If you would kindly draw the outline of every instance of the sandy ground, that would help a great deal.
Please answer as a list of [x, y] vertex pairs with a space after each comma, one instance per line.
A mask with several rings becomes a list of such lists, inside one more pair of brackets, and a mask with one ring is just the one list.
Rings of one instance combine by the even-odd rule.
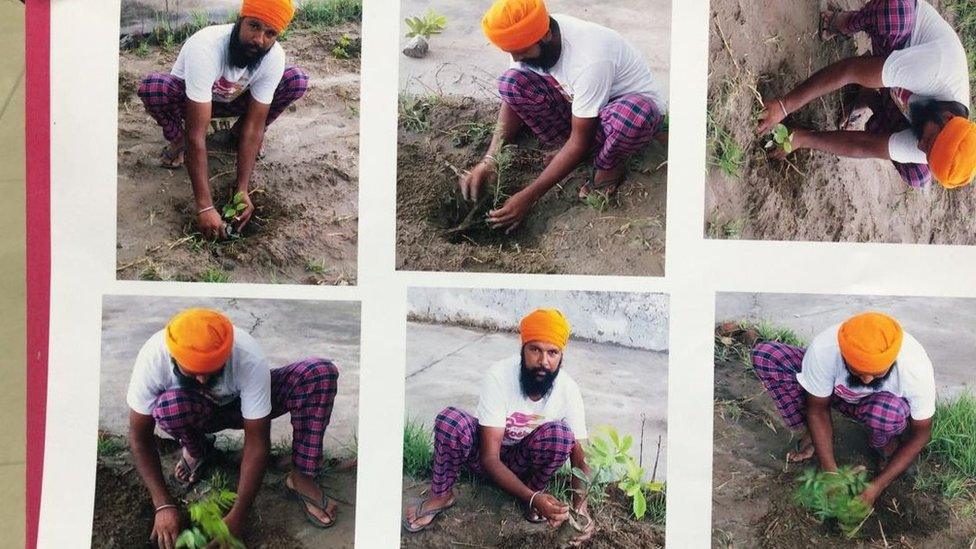
[[[428, 56], [420, 60], [400, 55], [400, 90], [416, 94], [434, 93], [465, 96], [483, 99], [496, 99], [497, 95], [495, 80], [510, 64], [510, 57], [491, 45], [482, 32], [480, 21], [490, 2], [428, 2], [421, 0], [401, 0], [401, 19], [425, 14], [429, 7], [448, 18], [448, 22], [443, 33], [432, 37]], [[669, 86], [671, 2], [667, 0], [615, 0], [611, 2], [552, 0], [545, 2], [551, 13], [564, 13], [618, 30], [643, 53], [666, 97]], [[407, 29], [404, 23], [401, 43], [405, 46]]]
[[[585, 407], [587, 428], [592, 435], [597, 435], [599, 426], [612, 425], [622, 434], [631, 434], [635, 440], [635, 450], [640, 440], [642, 416], [644, 420], [643, 466], [649, 471], [655, 460], [658, 436], [662, 441], [657, 480], [666, 478], [667, 384], [667, 354], [573, 339], [566, 350], [564, 364], [565, 371], [571, 374], [581, 389]], [[434, 417], [449, 404], [474, 413], [485, 370], [499, 361], [508, 358], [516, 361], [520, 345], [516, 333], [492, 332], [451, 325], [408, 322], [405, 402], [407, 417], [419, 420], [431, 427]]]
[[[709, 94], [710, 140], [716, 126], [728, 132], [744, 153], [741, 177], [734, 178], [711, 165], [707, 183], [705, 231], [708, 237], [775, 240], [963, 244], [976, 243], [976, 191], [972, 186], [948, 192], [937, 184], [926, 190], [913, 190], [903, 183], [889, 162], [878, 160], [854, 160], [803, 151], [791, 156], [792, 165], [768, 160], [753, 132], [759, 106], [755, 93], [768, 97], [784, 94], [815, 71], [837, 60], [866, 52], [870, 47], [862, 35], [857, 41], [837, 40], [824, 44], [817, 37], [818, 14], [826, 1], [796, 4], [776, 1], [712, 0], [711, 7]], [[841, 96], [833, 93], [788, 117], [788, 126], [836, 130]], [[864, 4], [856, 0], [833, 2], [845, 9]], [[709, 143], [710, 160], [716, 145]]]
[[[753, 371], [737, 359], [740, 347], [751, 347], [739, 334], [734, 337], [736, 347], [728, 360], [716, 360], [713, 456], [713, 548], [756, 547], [775, 549], [822, 547], [931, 549], [970, 547], [976, 536], [976, 519], [954, 503], [947, 503], [938, 491], [928, 492], [915, 489], [911, 479], [901, 478], [886, 490], [862, 528], [856, 541], [848, 541], [831, 526], [819, 523], [792, 501], [797, 476], [805, 466], [786, 465], [784, 455], [794, 442]], [[877, 471], [875, 460], [867, 445], [865, 431], [858, 425], [834, 413], [836, 458], [840, 464], [865, 465], [871, 474]], [[925, 460], [920, 466], [922, 473], [933, 474], [934, 463]]]
[[976, 352], [976, 300], [968, 299], [876, 296], [829, 296], [823, 295], [720, 293], [717, 299], [716, 321], [737, 320], [768, 320], [777, 325], [791, 328], [808, 342], [821, 331], [853, 315], [870, 310], [877, 310], [892, 315], [923, 345], [935, 368], [937, 389], [941, 398], [947, 398], [966, 391], [976, 392], [976, 374], [972, 358]]
[[[152, 47], [142, 55], [132, 49], [123, 50], [120, 57], [118, 223], [117, 269], [119, 278], [198, 280], [213, 269], [227, 274], [232, 282], [355, 284], [358, 211], [359, 59], [335, 60], [330, 51], [343, 34], [358, 42], [360, 34], [358, 24], [348, 24], [325, 30], [294, 29], [283, 43], [290, 64], [301, 66], [311, 76], [309, 91], [267, 129], [263, 158], [257, 162], [251, 185], [256, 214], [240, 239], [218, 244], [203, 241], [195, 235], [194, 214], [189, 178], [185, 170], [167, 170], [157, 166], [158, 155], [165, 143], [160, 129], [145, 111], [136, 93], [141, 76], [153, 71], [169, 72], [179, 50]], [[236, 151], [211, 142], [210, 169], [215, 205], [226, 202], [234, 182]]]
[[[664, 481], [666, 473], [667, 354], [574, 340], [566, 350], [564, 366], [581, 387], [589, 432], [596, 435], [598, 425], [613, 425], [620, 433], [633, 435], [637, 452], [641, 433], [641, 420], [645, 417], [642, 462], [647, 471], [653, 468], [659, 435], [662, 442], [656, 479]], [[518, 336], [505, 332], [492, 332], [452, 325], [409, 322], [407, 333], [406, 400], [407, 418], [422, 421], [429, 427], [440, 410], [450, 404], [472, 412], [476, 408], [478, 391], [485, 370], [497, 361], [518, 355]], [[477, 482], [458, 484], [457, 506], [420, 535], [403, 534], [402, 547], [468, 546], [521, 547], [533, 543], [556, 548], [559, 535], [541, 525], [533, 525], [522, 520], [511, 498], [488, 483]], [[599, 532], [589, 547], [659, 547], [663, 545], [663, 533], [646, 521], [636, 521], [628, 517], [623, 500], [615, 498], [613, 503], [606, 505], [596, 517]], [[414, 504], [425, 496], [428, 482], [404, 478], [404, 506]]]
[[[340, 368], [339, 389], [325, 440], [326, 458], [332, 460], [320, 480], [327, 492], [341, 502], [340, 523], [328, 530], [316, 529], [306, 522], [296, 503], [289, 501], [281, 484], [290, 462], [288, 454], [278, 459], [268, 473], [251, 518], [249, 547], [290, 548], [330, 546], [352, 548], [354, 531], [355, 468], [337, 470], [337, 462], [355, 455], [359, 399], [359, 349], [360, 333], [359, 304], [349, 302], [318, 302], [295, 300], [200, 299], [159, 297], [105, 296], [103, 304], [103, 328], [99, 426], [102, 432], [116, 436], [125, 435], [128, 409], [125, 403], [125, 394], [133, 362], [141, 345], [175, 313], [189, 306], [213, 307], [227, 314], [235, 324], [251, 333], [262, 347], [272, 365], [280, 366], [307, 356], [320, 356], [332, 359]], [[100, 456], [96, 483], [95, 536], [92, 547], [134, 547], [134, 540], [141, 540], [151, 511], [148, 495], [132, 465], [130, 454], [124, 451], [114, 456]], [[218, 435], [218, 446], [230, 449], [219, 464], [235, 486], [239, 455], [240, 431], [224, 431]], [[272, 420], [272, 441], [275, 446], [290, 446], [291, 428], [287, 415]], [[164, 472], [170, 472], [178, 457], [178, 445], [160, 432]], [[183, 490], [173, 485], [174, 493], [183, 494]]]
[[[458, 174], [482, 158], [488, 139], [474, 139], [459, 145], [452, 142], [452, 131], [473, 124], [494, 126], [498, 107], [496, 77], [508, 67], [511, 58], [488, 43], [479, 27], [486, 4], [470, 3], [433, 4], [407, 0], [401, 3], [401, 16], [423, 15], [429, 7], [449, 18], [445, 32], [432, 38], [430, 52], [425, 59], [412, 59], [400, 54], [400, 86], [405, 95], [442, 98], [431, 110], [432, 130], [422, 133], [405, 128], [401, 117], [398, 164], [398, 214], [397, 268], [405, 270], [474, 271], [651, 276], [663, 276], [666, 197], [666, 148], [655, 143], [632, 166], [631, 175], [618, 200], [596, 207], [580, 203], [576, 196], [580, 185], [589, 177], [590, 163], [585, 163], [538, 202], [521, 228], [508, 237], [485, 227], [460, 234], [444, 234], [466, 215], [468, 208], [458, 204], [456, 193]], [[626, 0], [600, 4], [592, 1], [570, 3], [562, 0], [549, 3], [550, 11], [588, 19], [616, 29], [644, 53], [666, 98], [670, 56], [670, 1], [654, 0], [650, 4]], [[512, 178], [512, 191], [526, 185], [541, 172], [542, 164], [533, 139], [519, 145], [526, 150]], [[644, 16], [652, 8], [655, 17]]]

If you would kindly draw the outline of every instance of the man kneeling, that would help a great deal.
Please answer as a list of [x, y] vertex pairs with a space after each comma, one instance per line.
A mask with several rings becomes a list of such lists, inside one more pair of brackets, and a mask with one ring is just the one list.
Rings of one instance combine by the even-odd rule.
[[[539, 309], [520, 321], [521, 357], [500, 363], [488, 370], [481, 392], [476, 417], [452, 406], [445, 409], [435, 419], [433, 476], [429, 497], [418, 505], [407, 509], [403, 524], [406, 531], [417, 532], [428, 526], [438, 514], [455, 504], [453, 487], [462, 468], [484, 475], [522, 503], [526, 520], [558, 527], [569, 518], [570, 508], [546, 492], [549, 479], [568, 460], [573, 467], [589, 473], [580, 441], [587, 438], [583, 402], [578, 386], [567, 372], [562, 372], [563, 351], [569, 339], [570, 327], [560, 311]], [[581, 482], [574, 476], [572, 480], [574, 510], [588, 516], [586, 501], [582, 495]], [[584, 537], [589, 537], [595, 528], [590, 520]]]
[[752, 350], [752, 360], [756, 372], [789, 428], [803, 432], [797, 450], [786, 455], [789, 462], [801, 462], [816, 456], [821, 470], [837, 471], [833, 445], [832, 408], [866, 426], [870, 432], [869, 443], [880, 459], [879, 473], [868, 485], [861, 497], [870, 507], [891, 483], [909, 469], [930, 439], [936, 398], [932, 364], [918, 341], [903, 331], [897, 321], [882, 313], [864, 313], [826, 330], [817, 336], [806, 350], [777, 342], [761, 343]]
[[198, 482], [215, 455], [212, 437], [207, 434], [227, 429], [244, 429], [244, 441], [236, 501], [224, 520], [231, 534], [240, 539], [248, 512], [261, 485], [270, 452], [270, 419], [290, 412], [293, 429], [292, 458], [294, 468], [284, 481], [290, 495], [301, 501], [307, 519], [322, 529], [334, 525], [336, 508], [315, 480], [322, 457], [324, 432], [328, 426], [337, 389], [338, 369], [329, 359], [311, 358], [272, 370], [259, 346], [248, 333], [235, 327], [220, 312], [204, 309], [187, 309], [176, 316], [144, 344], [137, 357], [128, 390], [129, 420], [129, 443], [137, 469], [149, 491], [156, 511], [151, 540], [161, 548], [173, 548], [181, 529], [181, 517], [174, 499], [167, 489], [154, 436], [155, 425], [177, 440], [183, 448], [173, 474], [184, 486]]

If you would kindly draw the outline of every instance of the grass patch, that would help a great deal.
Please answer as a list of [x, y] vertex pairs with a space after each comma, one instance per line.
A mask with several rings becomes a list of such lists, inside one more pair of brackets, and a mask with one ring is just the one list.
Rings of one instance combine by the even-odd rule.
[[976, 4], [971, 0], [948, 0], [945, 4], [944, 11], [951, 14], [954, 26], [964, 46], [969, 64], [972, 100], [976, 103]]
[[929, 453], [970, 479], [976, 478], [976, 398], [971, 394], [964, 394], [955, 400], [937, 403], [933, 424], [931, 439], [927, 449]]
[[362, 17], [362, 0], [309, 0], [299, 3], [292, 25], [307, 26], [335, 26], [349, 22], [360, 22]]
[[432, 127], [432, 123], [429, 117], [431, 108], [438, 102], [436, 96], [416, 96], [408, 94], [401, 94], [399, 97], [399, 123], [404, 129], [413, 133], [426, 133], [430, 131]]
[[97, 438], [97, 456], [111, 456], [119, 454], [126, 449], [124, 438], [101, 431], [99, 431]]
[[230, 282], [230, 277], [227, 273], [216, 267], [209, 267], [201, 274], [199, 280], [200, 282], [215, 283], [225, 283]]
[[327, 268], [324, 260], [306, 259], [305, 270], [308, 272], [316, 274], [322, 274], [326, 272]]
[[806, 347], [806, 341], [798, 335], [791, 329], [785, 327], [777, 326], [767, 320], [756, 323], [749, 326], [756, 331], [758, 335], [758, 342], [763, 342], [774, 341], [797, 347]]
[[426, 478], [430, 476], [433, 460], [433, 431], [420, 421], [409, 419], [405, 422], [403, 436], [403, 470], [404, 474], [416, 479]]
[[731, 177], [738, 179], [742, 177], [741, 171], [745, 161], [745, 152], [730, 133], [719, 125], [711, 114], [708, 114], [708, 132], [709, 164], [717, 168]]

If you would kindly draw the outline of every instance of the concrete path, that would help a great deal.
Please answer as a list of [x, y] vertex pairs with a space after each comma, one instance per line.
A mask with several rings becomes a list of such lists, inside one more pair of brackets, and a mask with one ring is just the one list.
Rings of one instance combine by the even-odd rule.
[[[429, 55], [422, 59], [415, 59], [399, 54], [400, 71], [399, 78], [401, 90], [419, 94], [432, 93], [468, 96], [485, 99], [497, 96], [495, 80], [511, 63], [510, 57], [490, 44], [483, 34], [480, 24], [483, 15], [492, 2], [488, 0], [473, 2], [430, 2], [423, 0], [402, 0], [401, 5], [401, 20], [408, 17], [424, 15], [431, 6], [437, 14], [446, 16], [448, 20], [444, 33], [431, 37]], [[551, 13], [562, 13], [592, 21], [616, 30], [643, 53], [666, 98], [669, 87], [671, 7], [671, 0], [613, 0], [607, 3], [594, 0], [548, 0], [547, 5]], [[408, 40], [406, 36], [407, 26], [402, 23], [401, 50]]]
[[[631, 434], [635, 437], [634, 450], [636, 455], [640, 438], [642, 415], [647, 419], [644, 426], [643, 465], [648, 472], [653, 468], [659, 434], [662, 442], [661, 456], [657, 471], [657, 480], [664, 480], [666, 472], [667, 378], [668, 354], [632, 349], [614, 345], [571, 341], [565, 352], [564, 367], [581, 387], [586, 413], [587, 427], [591, 434], [597, 434], [596, 427], [611, 424], [622, 434]], [[407, 327], [406, 388], [406, 418], [422, 421], [429, 427], [440, 410], [450, 404], [474, 413], [482, 378], [486, 369], [498, 360], [517, 357], [520, 345], [517, 334], [505, 332], [489, 332], [442, 324], [425, 324], [410, 322]]]
[[942, 397], [955, 395], [965, 390], [976, 392], [976, 299], [874, 296], [842, 296], [828, 295], [719, 293], [717, 298], [716, 321], [747, 319], [766, 320], [792, 329], [808, 341], [824, 329], [860, 312], [875, 310], [889, 314], [895, 318], [922, 344], [934, 365], [937, 389]]
[[[119, 434], [126, 434], [128, 413], [125, 396], [133, 364], [140, 348], [151, 335], [162, 328], [174, 314], [187, 307], [210, 307], [222, 311], [239, 327], [253, 335], [268, 357], [272, 367], [278, 367], [308, 356], [320, 356], [334, 360], [340, 370], [339, 387], [330, 424], [326, 433], [325, 448], [333, 455], [346, 454], [354, 450], [358, 426], [360, 317], [359, 304], [350, 302], [319, 302], [299, 300], [275, 300], [106, 296], [103, 302], [102, 362], [101, 367], [99, 429]], [[272, 443], [291, 438], [289, 415], [272, 420]], [[241, 436], [239, 431], [226, 431], [229, 436]]]

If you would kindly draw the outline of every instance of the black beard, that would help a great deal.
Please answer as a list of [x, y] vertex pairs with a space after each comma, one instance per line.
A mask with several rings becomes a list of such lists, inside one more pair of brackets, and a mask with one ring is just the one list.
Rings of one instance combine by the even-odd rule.
[[271, 49], [255, 51], [241, 42], [240, 37], [240, 30], [243, 19], [238, 19], [233, 28], [229, 44], [229, 59], [232, 65], [238, 68], [246, 68], [252, 71], [258, 67], [264, 57]]
[[884, 376], [875, 378], [869, 383], [865, 383], [856, 375], [850, 372], [848, 373], [847, 384], [853, 388], [863, 388], [878, 389], [890, 376], [890, 375], [897, 363], [894, 363], [885, 374]]
[[922, 140], [924, 133], [924, 128], [928, 122], [935, 122], [940, 128], [943, 124], [943, 107], [938, 101], [932, 100], [927, 100], [910, 105], [911, 123], [911, 129], [913, 134], [917, 139]]
[[545, 372], [543, 378], [539, 380], [537, 372], [527, 367], [524, 356], [524, 349], [521, 355], [520, 380], [520, 388], [523, 395], [528, 398], [532, 396], [537, 396], [544, 398], [550, 393], [561, 368], [562, 360], [556, 370], [552, 372]]
[[210, 377], [206, 384], [202, 384], [193, 377], [188, 376], [181, 371], [174, 360], [173, 371], [176, 376], [178, 384], [182, 389], [206, 392], [214, 387], [220, 380], [223, 373], [222, 371]]
[[540, 70], [548, 72], [559, 60], [561, 53], [561, 43], [558, 26], [554, 19], [550, 19], [550, 29], [552, 33], [552, 39], [547, 42], [540, 42], [539, 44], [541, 51], [539, 55], [533, 58], [523, 59], [520, 61], [527, 65]]

